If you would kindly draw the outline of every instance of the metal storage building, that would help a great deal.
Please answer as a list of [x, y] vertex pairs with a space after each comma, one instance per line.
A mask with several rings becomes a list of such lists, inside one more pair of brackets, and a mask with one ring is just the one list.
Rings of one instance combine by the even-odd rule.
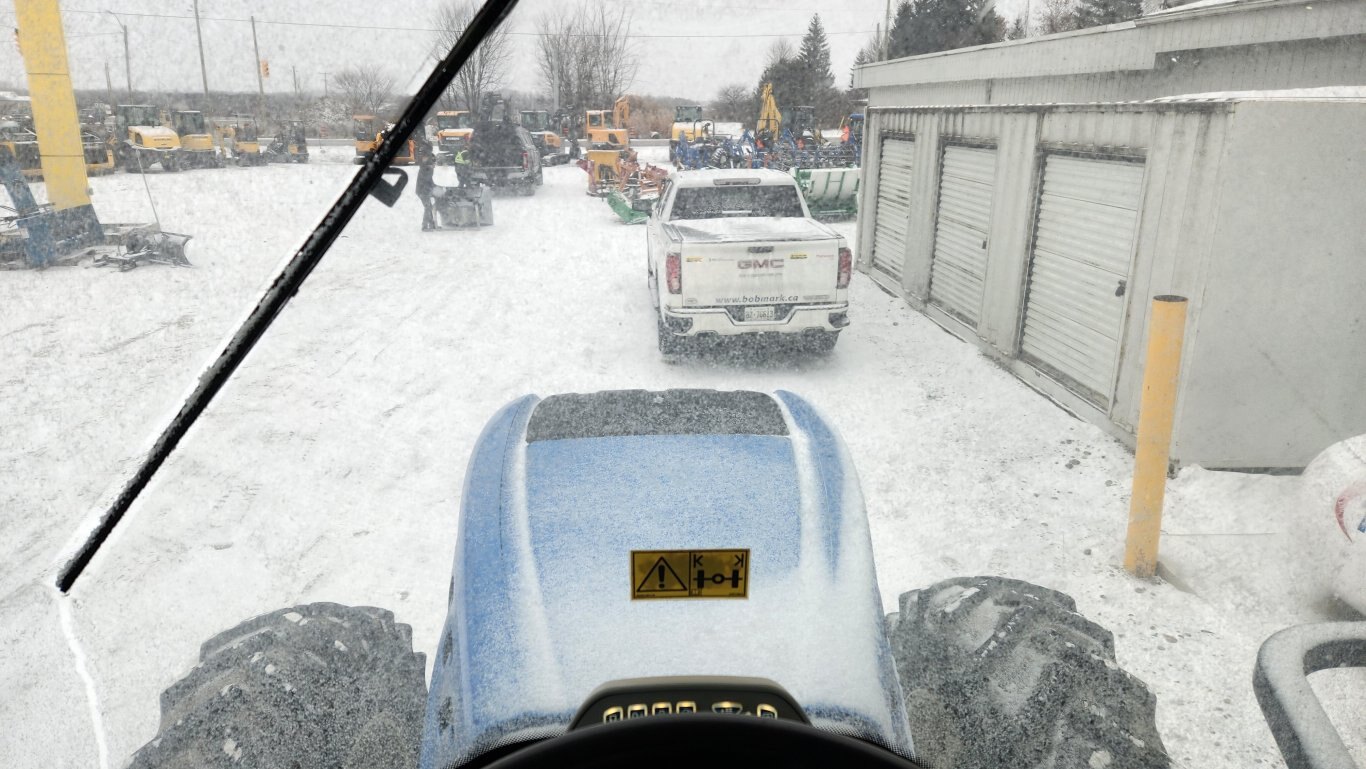
[[1130, 444], [1137, 421], [1150, 297], [1176, 293], [1190, 298], [1173, 460], [1220, 468], [1302, 467], [1328, 444], [1366, 431], [1366, 145], [1366, 93], [1337, 88], [1329, 99], [1313, 92], [1231, 94], [1126, 103], [947, 106], [872, 106], [868, 111], [860, 209], [858, 267], [951, 332], [978, 345], [1035, 388]]

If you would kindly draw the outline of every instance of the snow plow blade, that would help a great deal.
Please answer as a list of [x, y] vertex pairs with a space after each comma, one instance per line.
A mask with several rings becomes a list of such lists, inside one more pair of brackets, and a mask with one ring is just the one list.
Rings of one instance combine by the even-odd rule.
[[642, 224], [648, 219], [653, 200], [649, 199], [630, 199], [619, 191], [613, 190], [607, 194], [606, 200], [622, 221], [627, 224]]
[[825, 219], [850, 218], [857, 214], [857, 195], [860, 177], [860, 167], [842, 168], [794, 168], [792, 172], [814, 217]]

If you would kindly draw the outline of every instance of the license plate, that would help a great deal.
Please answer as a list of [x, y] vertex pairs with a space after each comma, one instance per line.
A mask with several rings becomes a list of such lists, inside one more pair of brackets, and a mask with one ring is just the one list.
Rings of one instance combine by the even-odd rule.
[[743, 313], [743, 317], [745, 321], [773, 321], [775, 317], [775, 311], [773, 306], [758, 306], [756, 307], [745, 307]]

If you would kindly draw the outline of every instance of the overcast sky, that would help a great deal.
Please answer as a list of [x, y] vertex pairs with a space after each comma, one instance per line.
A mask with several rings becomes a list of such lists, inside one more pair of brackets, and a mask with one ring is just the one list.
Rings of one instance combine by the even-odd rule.
[[[271, 71], [264, 88], [269, 92], [291, 92], [296, 72], [301, 91], [322, 93], [325, 74], [363, 63], [380, 63], [411, 91], [431, 68], [432, 17], [441, 0], [199, 0], [209, 85], [212, 90], [255, 91], [256, 79], [250, 18], [255, 15], [257, 44]], [[722, 86], [733, 83], [752, 85], [760, 74], [767, 49], [780, 36], [798, 43], [813, 12], [820, 14], [828, 35], [837, 85], [846, 87], [853, 58], [882, 21], [887, 0], [744, 0], [602, 0], [629, 9], [640, 68], [631, 92], [710, 99]], [[201, 85], [192, 0], [62, 0], [73, 79], [77, 88], [104, 89], [106, 63], [116, 92], [124, 87], [123, 43], [119, 20], [128, 27], [133, 85], [140, 90], [199, 90]], [[554, 8], [572, 5], [572, 0], [522, 0], [510, 20], [517, 53], [505, 87], [529, 91], [540, 91], [534, 60], [536, 17]], [[12, 36], [0, 44], [0, 81], [24, 86], [23, 65]], [[1023, 8], [1026, 0], [997, 0], [1003, 16]], [[0, 12], [4, 24], [13, 27], [15, 18], [12, 5]]]

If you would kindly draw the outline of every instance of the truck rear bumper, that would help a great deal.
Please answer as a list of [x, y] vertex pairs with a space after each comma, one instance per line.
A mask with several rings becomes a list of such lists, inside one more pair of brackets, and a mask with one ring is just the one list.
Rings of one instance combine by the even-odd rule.
[[694, 308], [663, 308], [663, 321], [665, 326], [676, 335], [689, 337], [702, 335], [735, 336], [749, 334], [796, 334], [839, 331], [849, 325], [847, 302], [814, 305], [776, 306], [774, 320], [743, 320], [745, 306]]

